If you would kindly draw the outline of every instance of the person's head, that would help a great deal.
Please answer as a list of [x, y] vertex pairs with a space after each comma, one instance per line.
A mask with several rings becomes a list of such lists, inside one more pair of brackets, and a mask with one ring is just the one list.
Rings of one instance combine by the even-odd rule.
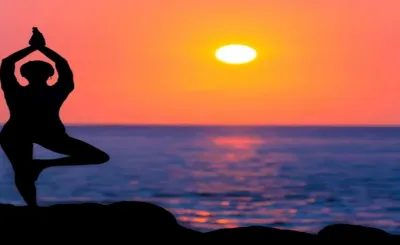
[[54, 75], [54, 69], [51, 64], [48, 63], [43, 61], [37, 60], [33, 61], [30, 61], [22, 65], [20, 69], [21, 75], [28, 80], [29, 84], [36, 85], [43, 85], [47, 84], [47, 80], [52, 76]]

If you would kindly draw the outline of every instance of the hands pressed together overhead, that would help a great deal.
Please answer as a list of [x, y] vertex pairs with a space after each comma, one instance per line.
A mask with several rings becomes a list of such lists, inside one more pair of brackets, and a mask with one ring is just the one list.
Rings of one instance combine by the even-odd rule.
[[46, 46], [46, 42], [44, 37], [42, 33], [39, 31], [37, 27], [33, 27], [32, 31], [33, 33], [29, 41], [29, 45], [37, 49], [41, 48], [42, 47]]

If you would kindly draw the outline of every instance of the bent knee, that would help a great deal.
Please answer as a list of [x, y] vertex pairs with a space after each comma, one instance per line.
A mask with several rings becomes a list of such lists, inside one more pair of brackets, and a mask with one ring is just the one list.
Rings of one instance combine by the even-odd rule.
[[96, 164], [102, 164], [108, 162], [110, 160], [110, 156], [106, 153], [102, 151], [99, 150], [99, 151], [92, 155], [93, 159]]
[[71, 154], [70, 157], [72, 157], [76, 159], [77, 161], [81, 161], [90, 164], [102, 164], [108, 162], [110, 159], [109, 155], [101, 150], [99, 149], [93, 148], [95, 149], [92, 149], [80, 152], [75, 154]]

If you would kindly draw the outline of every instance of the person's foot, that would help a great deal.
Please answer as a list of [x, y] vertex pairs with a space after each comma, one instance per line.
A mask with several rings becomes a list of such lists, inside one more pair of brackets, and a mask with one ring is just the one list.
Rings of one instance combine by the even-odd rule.
[[37, 207], [36, 192], [35, 180], [33, 178], [33, 174], [32, 177], [27, 175], [28, 172], [26, 170], [22, 171], [20, 169], [17, 171], [15, 171], [15, 183], [17, 188], [27, 205], [31, 207]]

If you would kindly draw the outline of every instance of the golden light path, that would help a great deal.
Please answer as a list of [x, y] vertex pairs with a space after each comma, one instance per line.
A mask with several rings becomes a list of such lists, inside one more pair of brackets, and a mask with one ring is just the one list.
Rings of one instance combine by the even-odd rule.
[[248, 46], [239, 44], [230, 44], [217, 49], [215, 55], [217, 59], [225, 63], [232, 64], [242, 64], [250, 62], [254, 60], [257, 56], [257, 54], [256, 50]]

